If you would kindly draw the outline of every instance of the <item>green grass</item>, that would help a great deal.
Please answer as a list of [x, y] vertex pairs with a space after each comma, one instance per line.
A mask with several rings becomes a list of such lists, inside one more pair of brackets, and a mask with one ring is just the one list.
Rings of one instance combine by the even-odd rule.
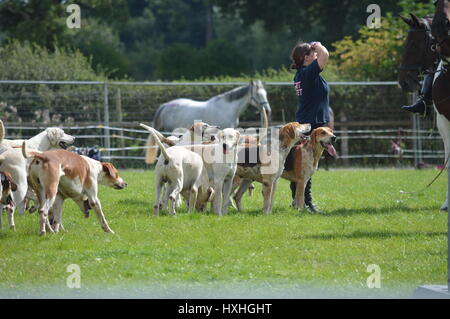
[[419, 284], [445, 284], [447, 280], [447, 214], [438, 210], [445, 197], [446, 176], [441, 177], [430, 189], [419, 195], [401, 195], [400, 190], [411, 191], [422, 189], [438, 172], [433, 170], [341, 170], [327, 171], [319, 170], [313, 178], [313, 193], [316, 204], [327, 214], [317, 215], [293, 210], [290, 206], [290, 193], [288, 181], [280, 180], [276, 194], [273, 214], [266, 216], [261, 213], [262, 201], [260, 184], [252, 197], [244, 196], [244, 213], [238, 213], [233, 210], [226, 216], [218, 217], [213, 214], [187, 214], [185, 209], [181, 209], [175, 218], [164, 214], [157, 218], [150, 216], [154, 200], [153, 171], [123, 171], [122, 175], [129, 185], [128, 189], [120, 191], [101, 187], [100, 196], [106, 217], [115, 235], [102, 232], [94, 212], [87, 220], [71, 201], [67, 201], [63, 215], [63, 223], [67, 231], [39, 237], [37, 215], [16, 216], [17, 232], [6, 229], [0, 230], [0, 294], [25, 287], [65, 287], [68, 264], [77, 264], [81, 267], [83, 287], [136, 287], [143, 284], [174, 285], [180, 284], [207, 285], [212, 283], [270, 285], [289, 287], [305, 285], [319, 287], [349, 287], [367, 290], [367, 265], [376, 264], [381, 267], [381, 282], [383, 291], [398, 290], [397, 296], [408, 297]]

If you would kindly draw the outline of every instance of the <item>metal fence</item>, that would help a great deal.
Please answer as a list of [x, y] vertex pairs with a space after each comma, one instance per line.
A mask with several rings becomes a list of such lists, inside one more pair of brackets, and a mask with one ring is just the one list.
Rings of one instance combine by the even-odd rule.
[[[203, 100], [248, 83], [175, 83], [153, 82], [88, 82], [30, 81], [0, 81], [0, 116], [3, 120], [7, 129], [7, 138], [29, 138], [48, 126], [59, 126], [77, 137], [77, 147], [96, 146], [101, 149], [102, 159], [112, 161], [118, 166], [135, 167], [145, 167], [144, 155], [147, 132], [139, 128], [139, 122], [151, 123], [156, 110], [160, 104], [181, 97]], [[399, 106], [413, 102], [414, 96], [402, 93], [396, 82], [331, 82], [330, 100], [335, 113], [335, 129], [338, 139], [335, 145], [339, 155], [339, 159], [327, 160], [325, 165], [338, 166], [422, 166], [443, 164], [444, 159], [443, 145], [435, 124], [435, 117], [421, 118], [402, 111]], [[265, 85], [273, 112], [270, 126], [276, 126], [294, 120], [296, 99], [291, 83], [270, 82]], [[250, 106], [241, 117], [241, 127], [258, 127], [260, 122], [255, 109]]]

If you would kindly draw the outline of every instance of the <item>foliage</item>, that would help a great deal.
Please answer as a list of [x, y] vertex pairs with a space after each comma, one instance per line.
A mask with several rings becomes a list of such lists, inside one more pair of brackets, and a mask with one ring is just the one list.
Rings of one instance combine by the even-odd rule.
[[[352, 37], [347, 36], [333, 44], [334, 49], [331, 60], [332, 66], [337, 72], [340, 78], [344, 80], [361, 81], [395, 81], [397, 78], [397, 73], [401, 58], [404, 40], [406, 37], [407, 26], [398, 16], [394, 16], [390, 13], [386, 13], [382, 20], [381, 28], [370, 29], [364, 25], [359, 31], [359, 36], [355, 41]], [[430, 0], [427, 4], [409, 0], [403, 0], [398, 3], [402, 8], [401, 13], [405, 15], [411, 13], [421, 16], [432, 13], [434, 8]]]
[[[102, 96], [91, 87], [85, 86], [34, 84], [1, 84], [0, 89], [0, 102], [13, 107], [17, 110], [17, 114], [8, 120], [13, 121], [35, 122], [45, 124], [52, 122], [70, 122], [76, 119], [80, 122], [99, 105], [96, 100]], [[0, 80], [7, 80], [65, 81], [103, 81], [107, 78], [102, 70], [95, 71], [91, 68], [91, 61], [79, 52], [56, 48], [52, 51], [38, 45], [24, 42], [13, 41], [0, 48]]]
[[77, 80], [81, 81], [98, 80], [104, 79], [105, 77], [101, 70], [97, 73], [92, 69], [90, 60], [83, 55], [78, 51], [72, 51], [56, 47], [51, 51], [41, 46], [27, 42], [12, 41], [0, 48], [0, 79], [5, 80], [51, 80], [68, 81]]
[[241, 54], [233, 44], [222, 40], [215, 40], [210, 42], [206, 48], [202, 49], [196, 49], [183, 44], [176, 44], [165, 49], [161, 52], [159, 62], [157, 66], [156, 73], [157, 78], [164, 80], [186, 79], [191, 80], [203, 77], [216, 76], [234, 76], [249, 72], [249, 62], [247, 58]]
[[[374, 2], [371, 0], [364, 0], [358, 1], [346, 0], [340, 1], [338, 6], [334, 0], [311, 1], [309, 0], [291, 0], [283, 1], [281, 6], [280, 2], [257, 0], [216, 0], [217, 5], [226, 13], [232, 16], [237, 14], [242, 18], [246, 25], [252, 25], [258, 21], [263, 21], [265, 28], [271, 32], [287, 27], [294, 33], [303, 38], [312, 38], [323, 43], [327, 46], [340, 39], [345, 35], [356, 35], [358, 30], [366, 21], [368, 14], [366, 11], [367, 6]], [[394, 0], [384, 0], [381, 6], [384, 13], [390, 11], [398, 12], [398, 1]], [[424, 2], [429, 0], [419, 0]]]
[[[33, 0], [27, 1], [5, 0], [0, 2], [0, 28], [6, 31], [10, 39], [28, 40], [51, 49], [58, 43], [61, 44], [69, 42], [68, 35], [70, 32], [66, 25], [66, 20], [69, 15], [66, 11], [67, 3], [65, 0]], [[80, 0], [76, 2], [82, 7], [83, 17], [93, 15], [99, 20], [109, 24], [118, 23], [123, 23], [127, 18], [127, 8], [125, 0]]]
[[71, 47], [78, 49], [86, 56], [91, 58], [93, 69], [102, 69], [106, 71], [111, 78], [125, 78], [130, 72], [129, 60], [124, 53], [124, 46], [120, 41], [118, 33], [111, 27], [94, 19], [83, 19], [83, 26], [81, 29], [72, 31], [73, 36], [71, 38]]
[[[396, 78], [396, 71], [404, 28], [394, 14], [413, 12], [419, 15], [429, 12], [433, 5], [430, 0], [385, 0], [381, 6], [384, 21], [382, 30], [368, 30], [364, 25], [368, 15], [366, 8], [371, 0], [354, 1], [344, 0], [337, 7], [332, 0], [311, 1], [301, 0], [289, 0], [281, 3], [274, 1], [224, 0], [116, 0], [78, 0], [82, 13], [82, 29], [68, 29], [65, 24], [68, 14], [65, 10], [68, 3], [62, 0], [36, 0], [24, 1], [0, 0], [0, 39], [14, 39], [36, 43], [49, 49], [62, 48], [79, 49], [85, 56], [89, 57], [94, 69], [101, 68], [111, 78], [132, 78], [138, 80], [167, 80], [250, 75], [290, 65], [289, 54], [292, 47], [299, 38], [307, 41], [318, 40], [325, 44], [332, 51], [332, 62], [326, 72], [331, 74], [330, 79], [361, 79], [392, 80]], [[177, 53], [186, 53], [188, 60], [178, 61]], [[330, 45], [335, 42], [335, 49]]]
[[392, 22], [392, 17], [388, 17], [382, 20], [382, 27], [379, 29], [370, 29], [363, 26], [359, 32], [360, 36], [355, 42], [351, 37], [346, 37], [342, 40], [334, 43], [335, 50], [333, 54], [332, 62], [336, 67], [342, 79], [357, 81], [367, 81], [371, 80], [390, 81], [395, 80], [400, 57], [400, 52], [405, 36], [405, 27], [401, 24]]

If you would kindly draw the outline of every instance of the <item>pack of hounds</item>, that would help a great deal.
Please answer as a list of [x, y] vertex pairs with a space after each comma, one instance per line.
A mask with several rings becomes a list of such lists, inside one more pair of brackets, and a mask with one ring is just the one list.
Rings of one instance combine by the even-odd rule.
[[[292, 206], [298, 209], [304, 208], [304, 191], [306, 183], [317, 169], [319, 160], [324, 150], [336, 154], [332, 143], [337, 139], [330, 128], [322, 127], [311, 131], [311, 125], [294, 122], [285, 124], [270, 137], [266, 128], [258, 137], [244, 135], [232, 128], [221, 129], [202, 122], [196, 122], [180, 136], [165, 136], [150, 126], [140, 125], [150, 132], [148, 145], [157, 145], [147, 149], [146, 163], [155, 162], [155, 200], [152, 211], [155, 216], [166, 209], [173, 216], [185, 200], [189, 212], [206, 210], [209, 203], [211, 211], [218, 215], [225, 215], [231, 205], [241, 212], [243, 195], [254, 188], [253, 182], [261, 182], [264, 201], [262, 211], [267, 214], [271, 214], [276, 186], [280, 177], [297, 183], [297, 191]], [[14, 212], [24, 213], [30, 200], [36, 202], [39, 215], [39, 233], [63, 231], [62, 216], [64, 201], [69, 198], [76, 203], [86, 218], [92, 209], [96, 214], [104, 232], [114, 233], [106, 220], [98, 194], [98, 184], [105, 185], [118, 190], [125, 189], [128, 185], [120, 176], [113, 164], [70, 151], [75, 141], [75, 137], [67, 134], [60, 128], [50, 127], [28, 140], [9, 140], [4, 138], [5, 132], [4, 124], [0, 120], [0, 174], [1, 178], [0, 223], [1, 229], [3, 212], [7, 212], [9, 228], [15, 229]], [[162, 154], [157, 158], [158, 148]]]

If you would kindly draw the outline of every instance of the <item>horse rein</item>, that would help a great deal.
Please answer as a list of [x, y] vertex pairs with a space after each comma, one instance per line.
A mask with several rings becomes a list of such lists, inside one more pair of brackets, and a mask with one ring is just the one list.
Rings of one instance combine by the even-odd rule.
[[422, 189], [418, 191], [412, 192], [406, 192], [401, 190], [400, 193], [403, 194], [418, 194], [423, 192], [431, 186], [441, 175], [446, 168], [450, 158], [450, 152], [447, 156], [447, 158], [443, 166], [443, 167], [435, 178], [426, 186]]

